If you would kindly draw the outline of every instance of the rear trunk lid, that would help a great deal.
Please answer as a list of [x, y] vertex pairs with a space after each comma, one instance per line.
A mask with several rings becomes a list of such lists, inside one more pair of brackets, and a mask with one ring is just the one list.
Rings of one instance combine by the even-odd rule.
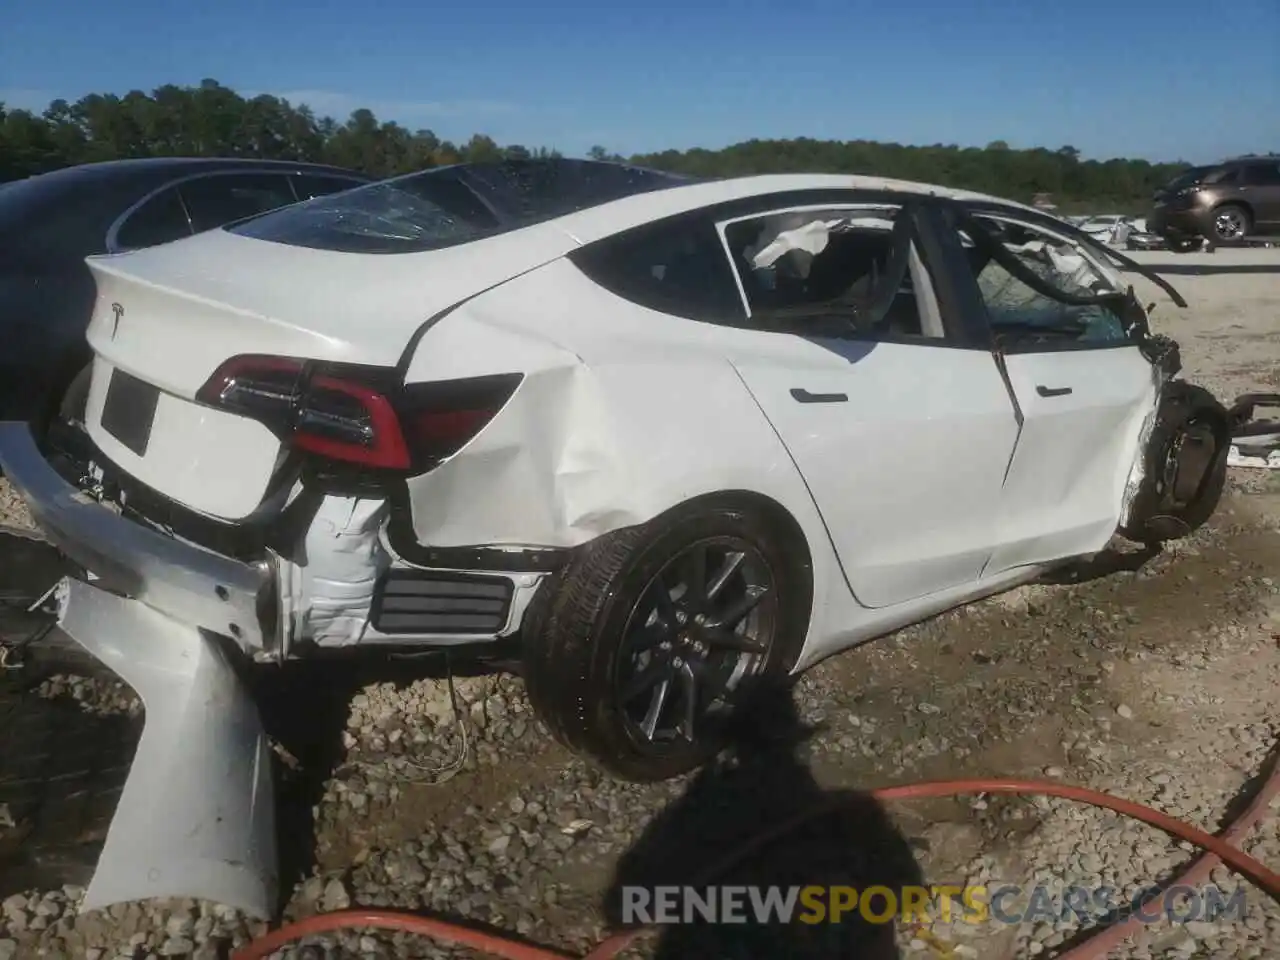
[[441, 250], [385, 255], [343, 253], [289, 246], [215, 231], [169, 245], [126, 254], [88, 259], [98, 290], [87, 338], [96, 355], [85, 420], [90, 437], [114, 464], [149, 487], [196, 511], [225, 520], [243, 520], [259, 508], [272, 486], [283, 451], [278, 437], [257, 421], [194, 401], [197, 392], [223, 362], [238, 354], [262, 354], [382, 366], [396, 366], [417, 327], [434, 313], [562, 255], [577, 244], [564, 232], [548, 225]]
[[155, 248], [87, 259], [98, 288], [88, 339], [95, 353], [166, 391], [191, 398], [222, 361], [236, 354], [261, 353], [376, 365], [395, 366], [416, 328], [433, 314], [509, 278], [561, 256], [577, 244], [562, 231], [546, 225], [444, 249], [418, 253], [360, 254], [312, 249], [253, 239], [218, 230]]

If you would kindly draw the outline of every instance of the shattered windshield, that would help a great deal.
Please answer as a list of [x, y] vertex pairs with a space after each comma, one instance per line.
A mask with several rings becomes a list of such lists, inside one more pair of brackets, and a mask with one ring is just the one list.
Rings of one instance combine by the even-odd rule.
[[527, 226], [632, 195], [690, 183], [688, 178], [621, 164], [555, 159], [456, 165], [403, 176], [279, 209], [228, 228], [231, 232], [256, 239], [339, 252], [384, 253], [418, 252], [453, 246]]
[[995, 259], [983, 256], [980, 250], [970, 247], [976, 279], [997, 339], [1016, 337], [1051, 337], [1090, 343], [1126, 341], [1129, 333], [1113, 303], [1072, 304], [1047, 294], [1048, 290], [1076, 298], [1119, 292], [1072, 243], [1019, 224], [979, 216], [976, 221], [1027, 271], [1041, 281], [1041, 290], [1034, 289]]

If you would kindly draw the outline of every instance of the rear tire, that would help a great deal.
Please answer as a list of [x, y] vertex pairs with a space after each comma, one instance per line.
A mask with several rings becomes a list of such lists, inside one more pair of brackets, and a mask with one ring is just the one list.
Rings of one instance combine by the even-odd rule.
[[[527, 626], [524, 657], [526, 685], [534, 709], [560, 742], [618, 776], [636, 782], [663, 780], [688, 772], [713, 757], [724, 746], [727, 723], [735, 708], [764, 681], [782, 682], [797, 659], [807, 629], [812, 603], [812, 578], [807, 549], [790, 529], [756, 507], [727, 503], [694, 503], [644, 524], [606, 534], [577, 550], [566, 568], [543, 587]], [[749, 607], [750, 612], [732, 623], [731, 607]], [[692, 720], [685, 708], [694, 703]]]

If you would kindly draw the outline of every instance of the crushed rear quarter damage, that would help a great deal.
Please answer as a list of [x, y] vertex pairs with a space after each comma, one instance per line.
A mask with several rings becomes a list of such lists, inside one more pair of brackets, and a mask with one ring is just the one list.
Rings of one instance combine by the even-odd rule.
[[[782, 445], [712, 336], [688, 321], [652, 313], [648, 330], [637, 334], [621, 321], [586, 337], [576, 316], [605, 316], [613, 298], [587, 281], [568, 261], [558, 261], [491, 291], [444, 317], [423, 337], [406, 371], [406, 383], [523, 369], [524, 378], [502, 411], [462, 449], [431, 471], [406, 481], [411, 528], [400, 540], [440, 547], [487, 545], [517, 549], [574, 547], [612, 530], [644, 523], [674, 506], [703, 495], [747, 488], [796, 510], [812, 509], [812, 500]], [[796, 516], [807, 534], [823, 536], [815, 513]], [[578, 305], [571, 320], [558, 308], [567, 290]], [[684, 341], [677, 352], [668, 347], [672, 336]], [[503, 319], [520, 316], [519, 326]]]

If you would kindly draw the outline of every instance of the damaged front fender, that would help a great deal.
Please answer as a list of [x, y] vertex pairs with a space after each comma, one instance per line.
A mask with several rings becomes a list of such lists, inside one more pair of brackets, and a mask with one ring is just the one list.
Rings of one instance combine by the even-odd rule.
[[150, 898], [189, 897], [226, 904], [259, 918], [269, 918], [276, 905], [278, 878], [271, 754], [255, 705], [222, 649], [207, 634], [174, 621], [137, 601], [119, 597], [78, 580], [65, 580], [59, 587], [59, 624], [65, 632], [137, 691], [146, 709], [144, 730], [94, 874], [80, 908], [85, 910]]
[[1161, 388], [1154, 411], [1144, 427], [1138, 458], [1128, 484], [1120, 532], [1126, 537], [1139, 543], [1156, 544], [1186, 536], [1207, 522], [1221, 501], [1231, 443], [1232, 419], [1230, 412], [1206, 389], [1180, 380], [1167, 380]]

